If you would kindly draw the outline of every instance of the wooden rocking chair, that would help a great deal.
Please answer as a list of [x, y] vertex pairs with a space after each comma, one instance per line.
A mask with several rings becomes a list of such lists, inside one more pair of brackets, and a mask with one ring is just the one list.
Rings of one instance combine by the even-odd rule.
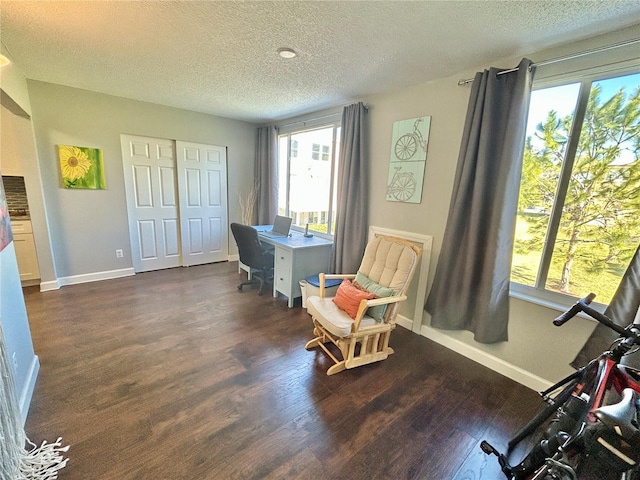
[[[320, 274], [320, 295], [307, 298], [307, 309], [313, 320], [315, 337], [304, 346], [308, 350], [318, 346], [336, 363], [328, 369], [327, 376], [348, 369], [386, 359], [394, 350], [388, 345], [391, 332], [395, 327], [395, 320], [398, 312], [399, 302], [406, 300], [406, 293], [416, 269], [421, 252], [420, 248], [406, 240], [387, 236], [376, 236], [366, 247], [363, 259], [357, 274]], [[374, 293], [376, 298], [359, 300], [354, 319], [336, 304], [333, 297], [324, 297], [324, 280], [330, 278], [354, 279], [357, 283], [354, 288]], [[340, 351], [342, 359], [336, 358], [326, 345], [327, 342], [332, 342]], [[340, 290], [335, 297], [342, 297]], [[354, 296], [356, 303], [359, 296]]]

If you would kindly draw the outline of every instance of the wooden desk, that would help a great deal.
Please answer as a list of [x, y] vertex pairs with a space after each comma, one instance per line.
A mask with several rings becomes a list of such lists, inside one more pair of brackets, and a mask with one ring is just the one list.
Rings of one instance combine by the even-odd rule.
[[301, 296], [301, 292], [299, 282], [309, 276], [328, 271], [332, 249], [332, 240], [315, 236], [307, 238], [300, 232], [292, 231], [289, 237], [274, 237], [263, 234], [265, 230], [271, 230], [271, 225], [254, 226], [258, 232], [261, 241], [274, 246], [274, 271], [273, 296], [277, 298], [278, 292], [288, 297], [288, 307], [292, 308], [294, 299]]

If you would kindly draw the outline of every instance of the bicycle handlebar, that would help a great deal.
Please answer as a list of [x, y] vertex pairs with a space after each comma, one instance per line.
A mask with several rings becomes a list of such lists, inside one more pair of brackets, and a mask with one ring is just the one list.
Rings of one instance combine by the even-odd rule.
[[625, 337], [633, 337], [638, 338], [637, 334], [628, 330], [621, 326], [614, 323], [610, 318], [589, 306], [589, 305], [597, 295], [591, 293], [577, 302], [568, 310], [556, 318], [552, 323], [556, 326], [561, 326], [572, 318], [578, 313], [583, 312], [608, 327]]
[[568, 310], [563, 313], [554, 320], [553, 323], [556, 326], [561, 326], [583, 310], [583, 307], [587, 307], [593, 300], [597, 296], [593, 293], [591, 293], [585, 297], [577, 302]]

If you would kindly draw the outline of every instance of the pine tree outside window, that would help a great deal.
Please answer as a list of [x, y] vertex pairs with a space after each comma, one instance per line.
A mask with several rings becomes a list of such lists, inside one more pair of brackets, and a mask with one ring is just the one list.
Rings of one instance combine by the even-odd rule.
[[640, 72], [626, 75], [592, 78], [536, 90], [532, 94], [523, 163], [511, 276], [512, 291], [556, 303], [567, 303], [567, 299], [583, 296], [592, 291], [597, 293], [599, 302], [605, 304], [609, 302], [640, 241]]

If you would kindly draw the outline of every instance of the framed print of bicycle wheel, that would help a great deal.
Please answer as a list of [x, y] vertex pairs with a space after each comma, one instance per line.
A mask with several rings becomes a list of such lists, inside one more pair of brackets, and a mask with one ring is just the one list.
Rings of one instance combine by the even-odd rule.
[[390, 161], [387, 185], [386, 200], [410, 203], [420, 203], [421, 199], [424, 176], [424, 169], [426, 161], [431, 118], [430, 116], [421, 117], [394, 122], [392, 137]]

